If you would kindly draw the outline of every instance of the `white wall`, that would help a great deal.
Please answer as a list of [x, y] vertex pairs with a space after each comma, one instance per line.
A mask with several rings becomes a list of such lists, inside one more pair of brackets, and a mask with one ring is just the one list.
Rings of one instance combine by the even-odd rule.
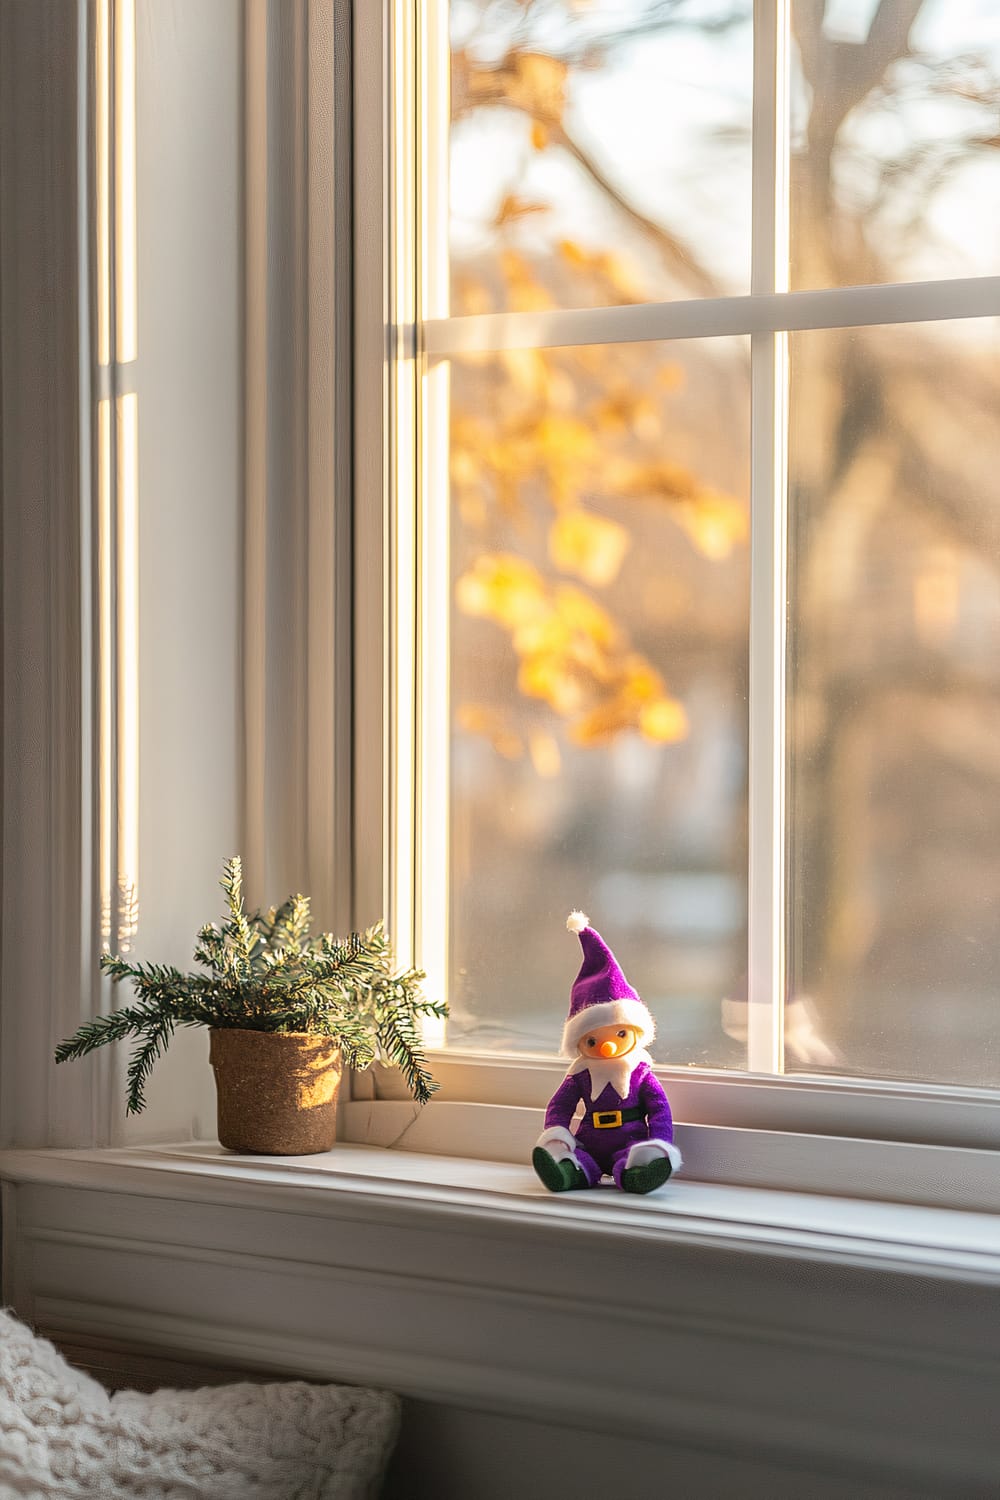
[[[189, 966], [197, 928], [222, 912], [218, 879], [223, 859], [239, 850], [239, 576], [241, 540], [241, 5], [237, 0], [140, 0], [137, 9], [137, 71], [140, 711], [139, 956]], [[179, 1032], [155, 1070], [144, 1114], [120, 1125], [122, 1141], [214, 1134], [214, 1097], [204, 1031]], [[196, 678], [187, 666], [194, 656], [201, 664]]]

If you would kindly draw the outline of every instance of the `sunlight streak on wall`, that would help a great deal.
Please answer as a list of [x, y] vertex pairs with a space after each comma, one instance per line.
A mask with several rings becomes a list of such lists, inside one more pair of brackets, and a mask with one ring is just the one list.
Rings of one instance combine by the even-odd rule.
[[117, 399], [118, 490], [117, 494], [117, 664], [118, 885], [119, 897], [118, 929], [119, 945], [125, 951], [137, 932], [137, 910], [139, 837], [139, 703], [138, 498], [138, 420], [137, 397], [133, 392]]
[[94, 245], [96, 349], [96, 510], [98, 633], [98, 877], [100, 889], [100, 938], [102, 947], [128, 951], [137, 932], [139, 820], [138, 791], [139, 718], [138, 581], [138, 397], [133, 387], [137, 352], [136, 0], [96, 0], [94, 11]]
[[110, 0], [97, 0], [95, 16], [95, 208], [97, 355], [99, 365], [106, 368], [111, 358], [111, 314], [110, 173], [111, 169], [110, 156]]
[[134, 361], [137, 354], [136, 152], [136, 77], [135, 0], [116, 0], [114, 50], [115, 170], [115, 287], [116, 359], [118, 363]]
[[98, 809], [98, 853], [100, 896], [100, 935], [102, 951], [109, 951], [112, 931], [112, 895], [114, 883], [113, 826], [113, 787], [112, 764], [114, 749], [112, 645], [114, 631], [112, 577], [113, 552], [112, 477], [112, 409], [110, 399], [104, 398], [98, 401], [97, 490], [98, 692], [99, 702], [98, 747], [99, 804]]

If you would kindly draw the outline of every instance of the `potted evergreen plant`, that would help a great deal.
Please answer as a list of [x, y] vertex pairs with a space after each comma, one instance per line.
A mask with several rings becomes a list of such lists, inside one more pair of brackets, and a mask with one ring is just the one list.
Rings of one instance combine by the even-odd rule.
[[285, 1155], [309, 1154], [329, 1150], [335, 1141], [336, 1105], [342, 1067], [365, 1069], [377, 1060], [400, 1068], [416, 1101], [424, 1104], [436, 1088], [422, 1051], [418, 1022], [421, 1015], [446, 1016], [447, 1005], [423, 998], [420, 970], [395, 972], [391, 948], [382, 924], [342, 941], [328, 933], [310, 937], [310, 900], [295, 894], [276, 909], [248, 914], [243, 901], [241, 859], [237, 856], [226, 862], [221, 883], [226, 895], [227, 920], [201, 928], [193, 956], [206, 972], [184, 973], [171, 966], [102, 955], [101, 968], [115, 983], [130, 980], [137, 1002], [85, 1023], [56, 1049], [56, 1063], [83, 1056], [104, 1045], [130, 1037], [137, 1040], [127, 1071], [127, 1113], [138, 1114], [145, 1106], [144, 1086], [177, 1026], [206, 1026], [217, 1087], [219, 1139], [223, 1147], [240, 1152]]

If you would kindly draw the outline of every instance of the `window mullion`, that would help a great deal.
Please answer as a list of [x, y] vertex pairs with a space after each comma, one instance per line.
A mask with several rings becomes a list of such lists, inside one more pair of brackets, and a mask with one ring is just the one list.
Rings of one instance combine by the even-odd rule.
[[408, 0], [395, 0], [390, 65], [392, 164], [390, 191], [390, 321], [397, 343], [390, 359], [389, 550], [388, 628], [389, 640], [389, 716], [388, 921], [401, 965], [414, 963], [417, 871], [417, 658], [418, 439], [417, 364], [414, 334], [418, 315], [417, 257], [415, 251], [418, 220], [417, 40], [414, 7]]
[[354, 584], [352, 591], [354, 668], [352, 690], [354, 746], [351, 789], [353, 864], [352, 922], [359, 926], [390, 910], [390, 748], [391, 726], [388, 660], [392, 642], [389, 628], [391, 403], [394, 357], [391, 271], [395, 213], [390, 155], [395, 148], [391, 103], [394, 78], [393, 15], [381, 6], [354, 7], [352, 16], [353, 266], [353, 550]]
[[[779, 1073], [783, 1065], [784, 933], [784, 669], [787, 404], [787, 333], [763, 332], [751, 336], [751, 592], [750, 617], [748, 1067], [752, 1072]], [[787, 170], [789, 146], [787, 95], [788, 0], [754, 0], [753, 203], [751, 293], [764, 296], [788, 290], [788, 211]]]
[[[428, 993], [443, 1000], [448, 992], [450, 762], [450, 482], [449, 478], [450, 366], [446, 361], [429, 367], [422, 355], [422, 337], [418, 339], [418, 507], [416, 575], [417, 579], [416, 880], [414, 895], [415, 958], [426, 973]], [[449, 253], [450, 61], [448, 0], [423, 0], [418, 13], [417, 123], [418, 231], [418, 323], [422, 331], [427, 319], [448, 316], [450, 277]], [[427, 1018], [422, 1029], [429, 1045], [444, 1041], [444, 1023]]]

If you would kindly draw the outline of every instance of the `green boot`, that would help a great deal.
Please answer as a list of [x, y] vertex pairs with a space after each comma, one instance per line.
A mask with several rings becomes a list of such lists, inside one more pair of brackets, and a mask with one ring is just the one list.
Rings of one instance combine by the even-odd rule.
[[646, 1194], [655, 1190], [668, 1180], [672, 1172], [671, 1161], [666, 1157], [662, 1157], [645, 1164], [626, 1169], [621, 1174], [621, 1187], [624, 1192], [636, 1194]]
[[568, 1158], [556, 1161], [543, 1147], [535, 1147], [532, 1156], [532, 1164], [537, 1175], [549, 1191], [558, 1192], [586, 1188], [588, 1184], [585, 1174], [578, 1164]]

